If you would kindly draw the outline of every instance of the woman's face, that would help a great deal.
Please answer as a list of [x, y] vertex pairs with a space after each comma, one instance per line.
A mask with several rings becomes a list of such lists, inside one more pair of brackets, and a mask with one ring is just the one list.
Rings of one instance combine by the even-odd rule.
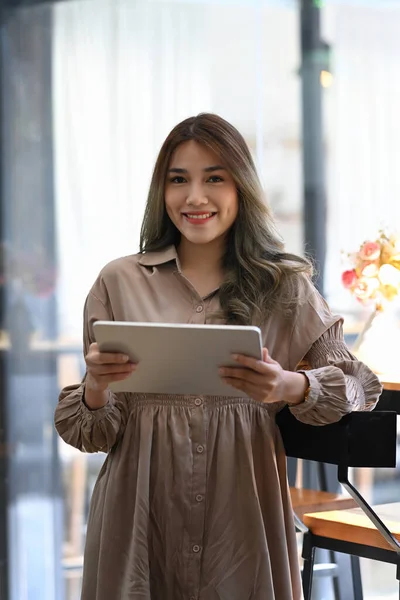
[[238, 196], [235, 182], [218, 155], [208, 148], [192, 140], [179, 145], [172, 156], [167, 175], [165, 190], [165, 200], [167, 212], [171, 220], [183, 236], [190, 242], [196, 244], [208, 244], [224, 237], [233, 224], [238, 214]]

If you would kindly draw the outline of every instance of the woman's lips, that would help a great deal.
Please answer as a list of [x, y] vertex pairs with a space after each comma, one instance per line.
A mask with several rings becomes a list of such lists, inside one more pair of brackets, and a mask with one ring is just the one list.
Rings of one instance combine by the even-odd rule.
[[216, 214], [215, 212], [211, 212], [197, 213], [193, 212], [195, 213], [182, 213], [185, 220], [191, 224], [197, 225], [201, 225], [206, 223], [210, 221]]

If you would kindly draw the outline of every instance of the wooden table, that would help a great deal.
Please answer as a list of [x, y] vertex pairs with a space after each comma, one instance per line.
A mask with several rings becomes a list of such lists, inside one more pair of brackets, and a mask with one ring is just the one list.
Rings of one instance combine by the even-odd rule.
[[[361, 544], [372, 547], [393, 550], [361, 509], [357, 508], [344, 510], [314, 513], [305, 515], [304, 522], [312, 531], [316, 535]], [[396, 539], [400, 542], [400, 503], [395, 503], [373, 507], [378, 515], [384, 522]]]
[[381, 382], [383, 386], [384, 390], [392, 391], [396, 391], [400, 392], [400, 381], [394, 381], [382, 379]]
[[300, 519], [303, 519], [304, 515], [308, 513], [355, 508], [358, 506], [352, 497], [346, 495], [306, 489], [291, 487], [290, 492], [293, 508], [295, 512]]

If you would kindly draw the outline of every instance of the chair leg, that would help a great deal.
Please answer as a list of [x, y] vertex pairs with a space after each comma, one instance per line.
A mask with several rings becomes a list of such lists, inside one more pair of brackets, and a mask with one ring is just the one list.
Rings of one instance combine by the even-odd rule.
[[[334, 600], [342, 600], [342, 597], [339, 582], [339, 573], [338, 571], [336, 575], [333, 579], [332, 584], [333, 586]], [[335, 552], [331, 551], [329, 551], [329, 555], [330, 561], [331, 563], [336, 565], [336, 569], [338, 566], [336, 559]]]
[[361, 573], [360, 564], [360, 560], [358, 556], [351, 555], [351, 566], [353, 586], [354, 596], [354, 600], [363, 600], [363, 591]]
[[312, 543], [312, 534], [308, 532], [304, 534], [303, 541], [303, 546], [302, 557], [304, 561], [302, 578], [303, 588], [304, 600], [311, 600], [312, 589], [313, 575], [313, 570], [315, 555], [315, 548]]

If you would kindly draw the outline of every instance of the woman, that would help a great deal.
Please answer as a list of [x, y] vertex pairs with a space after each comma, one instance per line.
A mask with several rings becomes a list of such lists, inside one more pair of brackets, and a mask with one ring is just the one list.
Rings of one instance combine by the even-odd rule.
[[[336, 421], [351, 410], [372, 410], [382, 389], [374, 374], [351, 355], [344, 343], [341, 318], [333, 315], [310, 281], [311, 265], [304, 259], [286, 253], [274, 229], [249, 150], [237, 130], [218, 116], [204, 113], [178, 124], [164, 142], [154, 169], [141, 234], [141, 253], [111, 262], [102, 271], [87, 297], [84, 316], [84, 344], [87, 372], [83, 383], [63, 389], [55, 415], [56, 428], [64, 441], [86, 452], [105, 451], [108, 455], [94, 489], [88, 523], [82, 600], [297, 600], [302, 597], [294, 527], [286, 477], [285, 455], [273, 415], [287, 403], [297, 419], [317, 426]], [[123, 355], [100, 353], [92, 335], [95, 320], [116, 320], [161, 322], [258, 324], [262, 329], [264, 348], [262, 361], [236, 356], [237, 367], [220, 369], [226, 385], [244, 391], [244, 397], [204, 397], [111, 393], [109, 383], [127, 378], [137, 368]]]

